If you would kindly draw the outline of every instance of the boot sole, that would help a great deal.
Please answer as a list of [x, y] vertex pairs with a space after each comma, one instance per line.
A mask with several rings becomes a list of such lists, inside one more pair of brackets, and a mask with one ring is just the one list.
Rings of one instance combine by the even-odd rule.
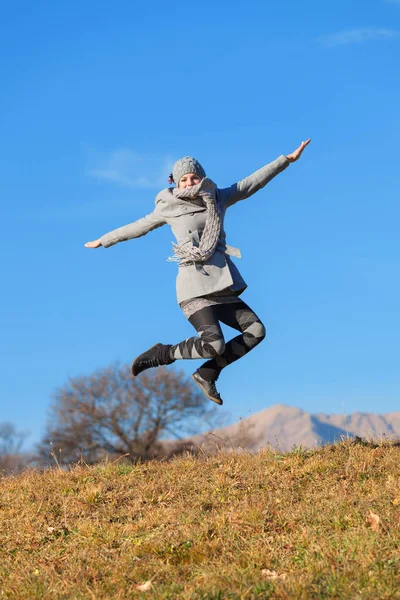
[[222, 405], [223, 403], [223, 399], [219, 400], [209, 395], [205, 389], [201, 384], [199, 381], [198, 382], [192, 373], [192, 378], [196, 384], [203, 392], [209, 399], [218, 405]]
[[[141, 371], [136, 375], [135, 376], [134, 369], [135, 364], [139, 357], [137, 357], [133, 362], [131, 366], [131, 372], [133, 377], [137, 377], [142, 371]], [[154, 348], [160, 344], [158, 343], [157, 343], [153, 345], [148, 351], [152, 350]], [[146, 370], [148, 369], [143, 369]]]

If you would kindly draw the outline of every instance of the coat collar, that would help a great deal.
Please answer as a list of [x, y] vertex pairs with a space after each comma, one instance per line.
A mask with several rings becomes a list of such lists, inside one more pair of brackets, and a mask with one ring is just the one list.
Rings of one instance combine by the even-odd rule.
[[206, 212], [206, 206], [200, 206], [187, 200], [177, 198], [172, 192], [174, 188], [166, 188], [157, 195], [156, 202], [156, 209], [163, 217], [176, 217], [190, 213], [199, 212]]

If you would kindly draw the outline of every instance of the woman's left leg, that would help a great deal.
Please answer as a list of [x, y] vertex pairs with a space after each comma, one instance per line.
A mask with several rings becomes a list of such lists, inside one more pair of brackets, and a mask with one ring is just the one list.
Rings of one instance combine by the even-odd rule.
[[[134, 376], [151, 367], [170, 364], [177, 359], [211, 358], [200, 367], [193, 375], [194, 380], [208, 397], [219, 405], [223, 402], [215, 386], [216, 381], [222, 369], [246, 354], [263, 340], [265, 336], [265, 327], [254, 312], [243, 301], [239, 300], [232, 304], [222, 304], [204, 308], [191, 316], [189, 320], [196, 329], [199, 335], [185, 340], [176, 345], [169, 345], [157, 344], [135, 359], [132, 365], [132, 372]], [[225, 344], [219, 321], [241, 332], [242, 333]]]
[[219, 321], [241, 332], [241, 335], [237, 336], [226, 343], [224, 352], [221, 354], [204, 363], [197, 371], [202, 378], [209, 382], [216, 381], [222, 369], [234, 362], [246, 354], [259, 344], [264, 339], [266, 335], [265, 327], [254, 311], [246, 304], [239, 299], [237, 303], [216, 305], [216, 315]]

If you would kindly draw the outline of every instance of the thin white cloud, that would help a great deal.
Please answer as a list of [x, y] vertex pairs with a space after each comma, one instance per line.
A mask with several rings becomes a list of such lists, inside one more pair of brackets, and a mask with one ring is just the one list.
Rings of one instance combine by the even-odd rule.
[[398, 37], [400, 33], [399, 31], [382, 28], [360, 28], [324, 35], [319, 37], [318, 41], [326, 46], [341, 46], [386, 39], [392, 39]]
[[103, 181], [115, 184], [122, 187], [135, 188], [162, 188], [168, 185], [168, 176], [172, 168], [173, 160], [167, 156], [163, 157], [146, 155], [142, 155], [134, 150], [127, 148], [120, 148], [108, 153], [101, 153], [92, 149], [87, 149], [87, 165], [85, 169], [85, 174], [90, 177]]
[[69, 204], [55, 207], [51, 215], [64, 219], [80, 219], [101, 220], [108, 217], [125, 219], [125, 222], [130, 222], [152, 211], [154, 207], [154, 201], [148, 198], [144, 199], [139, 197], [130, 198], [122, 197], [116, 197], [104, 199], [84, 199], [80, 202], [76, 201]]

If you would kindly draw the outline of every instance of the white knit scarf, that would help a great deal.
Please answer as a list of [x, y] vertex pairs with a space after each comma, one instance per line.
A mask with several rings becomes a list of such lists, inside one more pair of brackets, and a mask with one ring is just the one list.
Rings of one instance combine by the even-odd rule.
[[199, 184], [185, 188], [174, 188], [173, 193], [177, 198], [190, 200], [200, 196], [206, 205], [206, 221], [199, 245], [187, 244], [180, 246], [173, 243], [173, 248], [176, 260], [182, 265], [201, 262], [202, 263], [208, 260], [214, 252], [220, 236], [221, 228], [221, 217], [219, 207], [216, 198], [216, 184], [206, 176]]

